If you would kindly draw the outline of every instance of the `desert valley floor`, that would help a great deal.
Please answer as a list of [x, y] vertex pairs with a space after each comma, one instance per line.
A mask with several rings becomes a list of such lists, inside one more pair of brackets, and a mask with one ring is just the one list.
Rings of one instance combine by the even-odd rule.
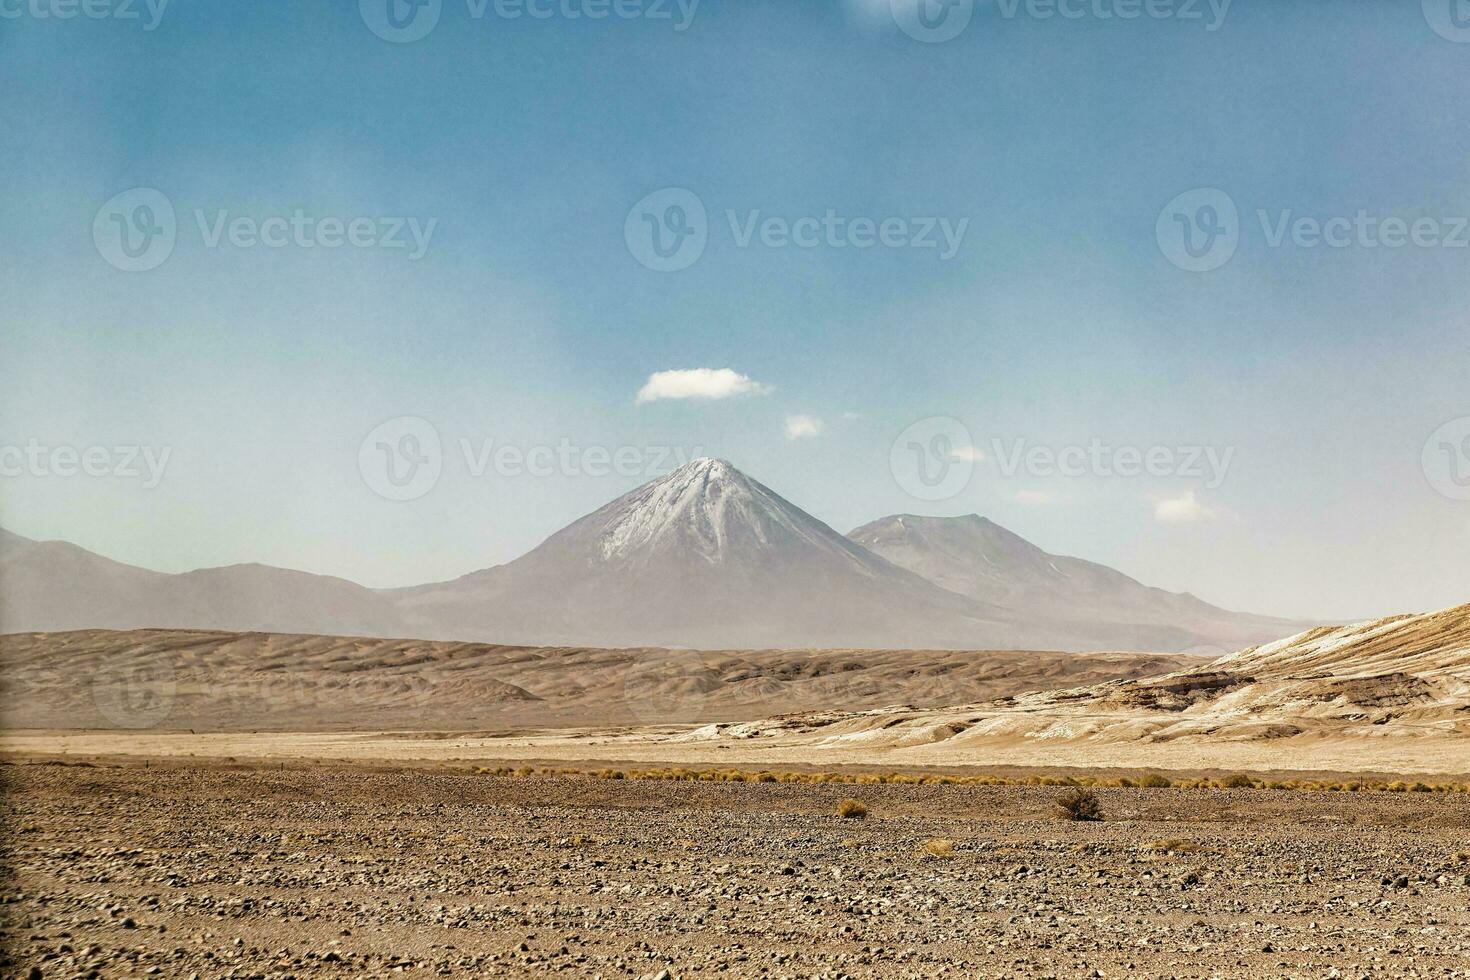
[[[125, 765], [12, 764], [0, 767], [7, 803], [8, 884], [3, 909], [4, 976], [391, 977], [401, 976], [734, 977], [1451, 977], [1470, 971], [1470, 794], [1320, 793], [1241, 789], [1102, 789], [1103, 822], [1062, 822], [1052, 814], [1053, 787], [946, 786], [616, 781], [583, 776], [503, 778], [464, 769], [135, 762]], [[867, 805], [866, 820], [837, 817], [837, 802], [852, 795]]]
[[[858, 650], [739, 651], [603, 650], [193, 631], [90, 631], [0, 636], [5, 715], [0, 751], [6, 889], [0, 904], [0, 975], [22, 977], [568, 976], [573, 977], [1445, 977], [1470, 975], [1470, 606], [1307, 632], [1216, 659], [1180, 655]], [[1057, 799], [1079, 782], [1096, 794], [1101, 821], [1064, 820]]]

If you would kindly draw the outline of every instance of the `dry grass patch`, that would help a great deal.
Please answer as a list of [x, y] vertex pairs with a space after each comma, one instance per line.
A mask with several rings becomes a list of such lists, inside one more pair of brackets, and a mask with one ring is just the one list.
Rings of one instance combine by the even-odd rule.
[[1253, 788], [1306, 792], [1470, 793], [1470, 783], [1389, 782], [1257, 779], [1238, 773], [1219, 778], [1197, 777], [1167, 777], [1154, 772], [1137, 777], [1090, 775], [1064, 776], [1020, 775], [1016, 776], [925, 774], [894, 772], [823, 772], [722, 769], [693, 770], [684, 768], [580, 770], [571, 768], [502, 766], [498, 767], [474, 767], [477, 773], [503, 778], [564, 776], [619, 780], [633, 780], [870, 785], [947, 785], [1012, 787], [1145, 788], [1204, 789]]
[[839, 818], [846, 819], [859, 820], [866, 819], [869, 813], [868, 808], [862, 801], [851, 798], [847, 798], [840, 801], [837, 805], [836, 813]]
[[955, 853], [955, 846], [952, 840], [935, 838], [924, 841], [920, 848], [925, 856], [937, 859], [951, 859]]

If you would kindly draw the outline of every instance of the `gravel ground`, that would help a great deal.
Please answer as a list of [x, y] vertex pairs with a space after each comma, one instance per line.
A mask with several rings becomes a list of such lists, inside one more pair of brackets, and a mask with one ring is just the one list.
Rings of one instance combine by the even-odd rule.
[[[1099, 790], [1106, 821], [1074, 824], [1053, 817], [1051, 788], [619, 782], [580, 777], [497, 778], [456, 770], [327, 766], [284, 768], [175, 763], [150, 766], [2, 765], [6, 876], [0, 975], [23, 977], [380, 977], [391, 976], [742, 977], [1249, 977], [1470, 976], [1470, 862], [1470, 795], [1318, 794], [1239, 790]], [[850, 795], [869, 805], [867, 820], [839, 820], [834, 805]], [[950, 858], [925, 855], [921, 845], [934, 837], [954, 843]], [[1160, 839], [1181, 840], [1168, 850], [1149, 849]]]

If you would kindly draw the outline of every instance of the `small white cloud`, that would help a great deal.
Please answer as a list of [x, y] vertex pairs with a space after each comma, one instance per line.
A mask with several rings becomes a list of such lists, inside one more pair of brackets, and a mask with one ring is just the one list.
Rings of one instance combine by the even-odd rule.
[[793, 415], [787, 417], [784, 424], [786, 439], [792, 440], [817, 437], [824, 431], [825, 425], [821, 419], [807, 415]]
[[845, 420], [852, 421], [865, 419], [866, 417], [863, 413], [852, 411], [846, 411], [841, 414], [841, 417]]
[[1052, 503], [1055, 499], [1054, 495], [1048, 492], [1032, 490], [1021, 490], [1016, 493], [1016, 499], [1021, 503], [1029, 505], [1042, 505]]
[[692, 369], [661, 371], [651, 374], [634, 399], [638, 404], [667, 399], [690, 399], [713, 400], [745, 395], [758, 395], [770, 393], [771, 388], [731, 369], [696, 368]]
[[1162, 523], [1190, 523], [1211, 520], [1216, 517], [1215, 511], [1200, 502], [1194, 490], [1189, 490], [1177, 497], [1156, 499], [1154, 513], [1156, 520]]
[[986, 458], [985, 453], [979, 448], [972, 445], [965, 445], [954, 448], [950, 453], [950, 458], [958, 460], [973, 462], [983, 462]]

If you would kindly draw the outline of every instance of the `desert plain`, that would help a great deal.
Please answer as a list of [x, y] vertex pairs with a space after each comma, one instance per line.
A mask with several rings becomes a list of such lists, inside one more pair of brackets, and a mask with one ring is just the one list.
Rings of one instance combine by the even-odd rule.
[[[543, 648], [198, 631], [89, 631], [0, 637], [6, 712], [0, 749], [5, 867], [0, 974], [19, 977], [384, 977], [391, 976], [748, 977], [1451, 977], [1470, 973], [1470, 606], [1318, 630], [1216, 659], [1185, 655], [930, 651], [692, 651]], [[1093, 794], [1100, 820], [1069, 820], [1058, 800], [1076, 790]]]

